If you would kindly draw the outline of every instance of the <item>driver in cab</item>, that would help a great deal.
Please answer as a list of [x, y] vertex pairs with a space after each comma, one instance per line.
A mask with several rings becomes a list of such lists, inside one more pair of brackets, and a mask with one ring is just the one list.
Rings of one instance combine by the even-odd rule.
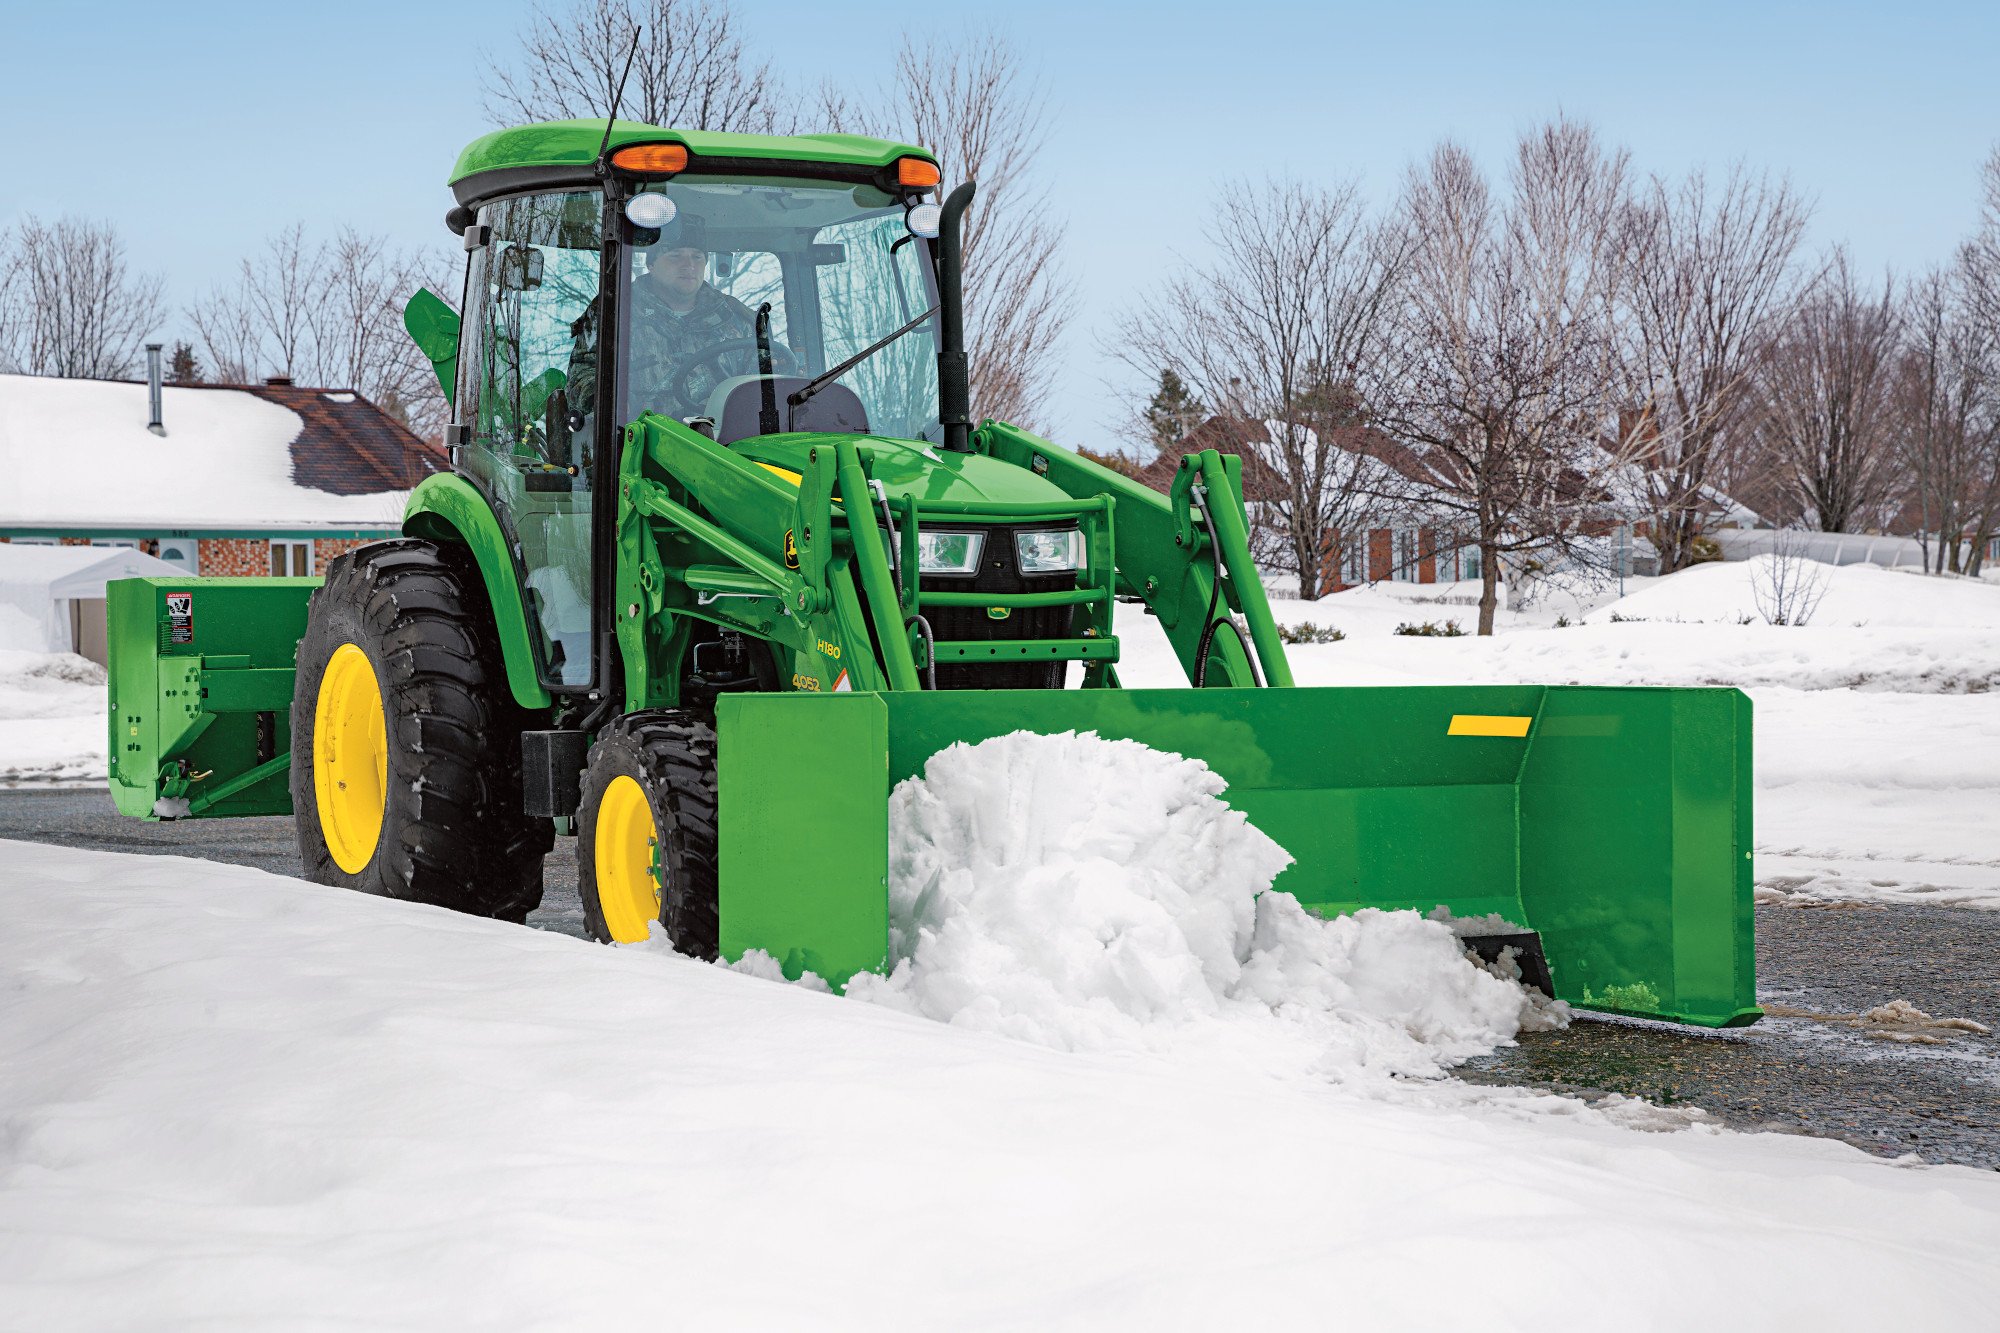
[[[648, 267], [632, 282], [627, 361], [635, 410], [653, 409], [684, 418], [704, 412], [713, 389], [728, 378], [757, 373], [753, 312], [742, 302], [717, 289], [704, 279], [710, 254], [699, 221], [677, 216], [662, 229], [658, 241], [644, 250]], [[598, 303], [594, 301], [572, 331], [576, 342], [570, 377], [571, 402], [589, 403], [594, 386], [597, 352]], [[704, 359], [703, 351], [736, 344]]]

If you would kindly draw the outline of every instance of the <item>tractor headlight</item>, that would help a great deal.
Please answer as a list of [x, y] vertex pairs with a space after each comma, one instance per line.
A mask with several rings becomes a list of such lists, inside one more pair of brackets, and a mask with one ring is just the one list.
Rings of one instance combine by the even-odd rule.
[[1083, 533], [1077, 529], [1018, 532], [1015, 538], [1019, 568], [1023, 574], [1035, 574], [1074, 571], [1083, 568], [1085, 554]]
[[969, 575], [977, 572], [985, 538], [982, 532], [920, 531], [918, 535], [919, 572], [926, 574], [948, 574]]

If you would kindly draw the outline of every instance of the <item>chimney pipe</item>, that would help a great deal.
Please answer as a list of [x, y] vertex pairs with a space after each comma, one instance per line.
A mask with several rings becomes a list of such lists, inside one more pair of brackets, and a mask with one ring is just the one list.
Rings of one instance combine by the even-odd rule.
[[163, 423], [162, 404], [163, 395], [161, 354], [163, 343], [150, 343], [145, 345], [148, 358], [149, 418], [148, 428], [152, 433], [162, 436], [166, 434]]

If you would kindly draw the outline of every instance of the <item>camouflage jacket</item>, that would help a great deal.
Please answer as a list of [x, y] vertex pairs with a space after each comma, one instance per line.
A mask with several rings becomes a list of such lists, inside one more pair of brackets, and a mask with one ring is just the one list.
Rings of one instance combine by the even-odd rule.
[[[666, 383], [669, 373], [686, 358], [723, 343], [754, 338], [754, 315], [743, 303], [704, 282], [690, 311], [676, 313], [643, 280], [633, 287], [628, 364], [632, 406], [629, 417], [653, 409], [682, 419], [703, 412], [713, 388], [729, 377], [758, 373], [756, 351], [748, 346], [691, 367], [678, 386]], [[571, 356], [566, 398], [576, 411], [589, 413], [596, 380], [599, 304], [594, 300], [572, 328], [575, 347]]]

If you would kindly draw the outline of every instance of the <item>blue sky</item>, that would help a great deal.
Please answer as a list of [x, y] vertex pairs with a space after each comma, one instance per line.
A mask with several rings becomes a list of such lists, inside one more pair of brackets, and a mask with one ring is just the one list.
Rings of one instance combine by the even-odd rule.
[[[1065, 443], [1109, 443], [1124, 415], [1112, 392], [1127, 382], [1101, 346], [1117, 308], [1181, 255], [1198, 252], [1208, 202], [1230, 179], [1276, 173], [1331, 180], [1356, 176], [1377, 203], [1392, 196], [1404, 166], [1442, 136], [1456, 137], [1497, 168], [1517, 130], [1560, 109], [1591, 120], [1646, 170], [1670, 173], [1742, 160], [1788, 174], [1816, 203], [1813, 244], [1846, 240], [1865, 267], [1915, 268], [1944, 258], [1974, 223], [1976, 166], [2000, 137], [2000, 3], [1701, 3], [1648, 6], [1520, 0], [1512, 4], [1059, 3], [1025, 0], [1007, 7], [763, 0], [738, 4], [745, 35], [790, 80], [876, 86], [904, 26], [948, 34], [997, 16], [1048, 90], [1051, 131], [1037, 162], [1050, 204], [1069, 224], [1068, 272], [1081, 305], [1050, 417]], [[82, 214], [117, 221], [139, 267], [164, 274], [177, 306], [219, 281], [266, 235], [299, 218], [327, 233], [345, 223], [446, 250], [444, 175], [461, 145], [487, 128], [479, 107], [480, 54], [508, 48], [526, 5], [351, 0], [338, 6], [179, 3], [14, 7], [0, 51], [0, 225], [27, 211]]]

